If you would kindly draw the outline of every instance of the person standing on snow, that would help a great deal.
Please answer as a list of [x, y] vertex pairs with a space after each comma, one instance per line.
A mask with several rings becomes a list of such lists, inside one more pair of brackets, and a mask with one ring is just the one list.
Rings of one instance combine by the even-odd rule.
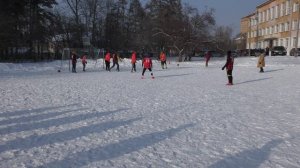
[[147, 69], [151, 72], [151, 78], [154, 79], [154, 77], [152, 71], [152, 60], [148, 55], [146, 56], [145, 56], [142, 62], [143, 69], [142, 74], [142, 79], [144, 79], [144, 74]]
[[167, 68], [166, 59], [166, 55], [164, 51], [162, 51], [160, 55], [161, 66], [163, 70], [164, 69], [164, 65], [166, 65], [166, 70]]
[[119, 64], [118, 63], [120, 59], [120, 57], [118, 53], [114, 53], [113, 56], [113, 66], [109, 69], [111, 70], [116, 64], [117, 66], [117, 70], [119, 73]]
[[106, 71], [110, 71], [110, 63], [111, 55], [109, 51], [108, 51], [105, 56], [105, 59]]
[[222, 68], [223, 71], [226, 67], [227, 72], [228, 82], [227, 86], [228, 85], [233, 85], [233, 78], [232, 73], [233, 69], [234, 59], [231, 54], [231, 51], [228, 51], [227, 54], [227, 59], [226, 63]]
[[264, 71], [263, 67], [265, 67], [265, 55], [268, 53], [267, 50], [265, 54], [263, 53], [261, 53], [258, 59], [257, 67], [260, 68], [260, 71], [258, 72], [263, 73]]
[[77, 58], [77, 54], [76, 56], [75, 52], [72, 52], [71, 58], [72, 62], [72, 72], [75, 73], [76, 73], [76, 68]]
[[211, 57], [211, 52], [209, 51], [207, 51], [205, 55], [206, 62], [205, 66], [208, 67], [208, 63]]
[[269, 47], [266, 47], [266, 51], [265, 56], [270, 56], [270, 51]]
[[87, 62], [87, 57], [85, 53], [81, 58], [82, 63], [83, 67], [83, 71], [85, 71], [85, 69]]
[[136, 72], [136, 53], [134, 50], [131, 56], [131, 60], [132, 68], [131, 72], [134, 72], [132, 71]]

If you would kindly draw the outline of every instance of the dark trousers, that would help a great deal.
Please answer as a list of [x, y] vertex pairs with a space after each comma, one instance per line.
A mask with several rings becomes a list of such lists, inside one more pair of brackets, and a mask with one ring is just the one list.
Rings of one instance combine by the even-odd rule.
[[163, 68], [164, 70], [164, 66], [165, 64], [167, 69], [167, 66], [166, 61], [161, 61], [162, 70]]
[[116, 64], [117, 66], [117, 71], [119, 71], [119, 66], [118, 62], [113, 62], [113, 66], [109, 69], [112, 69]]
[[106, 71], [110, 71], [110, 62], [109, 61], [105, 61], [106, 69]]
[[205, 65], [207, 68], [209, 60], [210, 59], [206, 59], [206, 63]]
[[151, 68], [143, 68], [142, 76], [144, 76], [144, 74], [146, 70], [147, 69], [151, 72], [151, 76], [153, 76], [152, 69]]
[[260, 67], [260, 72], [264, 72], [264, 71], [263, 67]]
[[86, 63], [83, 63], [83, 71], [85, 71]]
[[134, 72], [132, 71], [136, 72], [136, 63], [132, 63], [132, 68], [131, 72]]
[[74, 64], [73, 62], [72, 67], [72, 72], [76, 72], [76, 63]]
[[232, 70], [227, 70], [228, 83], [232, 84], [233, 83]]

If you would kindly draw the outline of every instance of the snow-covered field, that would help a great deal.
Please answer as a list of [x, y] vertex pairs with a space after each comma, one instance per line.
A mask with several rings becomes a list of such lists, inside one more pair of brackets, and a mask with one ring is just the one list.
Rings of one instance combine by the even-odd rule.
[[167, 70], [161, 70], [159, 63], [155, 61], [154, 68], [155, 80], [151, 79], [148, 71], [145, 79], [141, 79], [141, 65], [139, 61], [137, 68], [138, 73], [130, 73], [130, 60], [124, 60], [120, 65], [120, 73], [114, 70], [107, 72], [103, 70], [101, 60], [95, 65], [95, 61], [89, 59], [86, 72], [82, 72], [80, 63], [76, 73], [68, 73], [68, 63], [63, 63], [62, 73], [56, 72], [60, 67], [60, 62], [11, 64], [5, 63], [0, 63], [0, 168], [42, 167], [59, 168], [89, 167], [166, 168], [170, 167], [191, 168], [300, 168], [300, 58], [287, 57], [266, 57], [266, 64], [265, 73], [258, 73], [256, 66], [257, 58], [253, 57], [236, 58], [233, 74], [235, 86], [226, 86], [227, 80], [226, 73], [220, 69], [225, 62], [225, 58], [213, 59], [209, 62], [209, 67], [205, 69], [203, 60], [178, 64], [172, 61]]

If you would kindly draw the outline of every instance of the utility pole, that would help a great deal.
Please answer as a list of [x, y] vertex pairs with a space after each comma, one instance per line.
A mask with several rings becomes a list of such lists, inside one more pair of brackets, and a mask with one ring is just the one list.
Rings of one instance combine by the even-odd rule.
[[249, 45], [249, 56], [251, 56], [251, 25], [252, 27], [251, 22], [251, 15], [249, 18], [249, 31], [248, 35]]
[[298, 43], [299, 39], [298, 41], [299, 35], [299, 23], [300, 13], [299, 4], [300, 6], [299, 2], [300, 0], [298, 0], [298, 4], [297, 8], [298, 12], [297, 23], [297, 27], [296, 25], [297, 30], [296, 33], [297, 31], [296, 36], [296, 44], [295, 49], [296, 47], [296, 52], [295, 57], [299, 56], [298, 55]]
[[258, 38], [259, 35], [258, 30], [259, 32], [259, 28], [258, 25], [259, 27], [258, 16], [258, 10], [256, 10], [255, 21], [256, 19], [256, 49], [258, 49], [258, 40], [259, 36]]
[[293, 37], [292, 39], [293, 24], [292, 15], [293, 17], [293, 9], [292, 2], [291, 0], [289, 5], [290, 7], [290, 29], [289, 27], [290, 35], [290, 41], [289, 39], [290, 43], [290, 47], [291, 49], [295, 46], [292, 45], [292, 41]]

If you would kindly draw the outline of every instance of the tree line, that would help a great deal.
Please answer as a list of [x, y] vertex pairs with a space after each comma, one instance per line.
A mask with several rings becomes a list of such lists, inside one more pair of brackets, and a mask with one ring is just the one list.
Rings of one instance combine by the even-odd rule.
[[1, 60], [6, 60], [31, 59], [35, 60], [59, 58], [63, 48], [104, 48], [110, 50], [119, 51], [158, 52], [163, 50], [172, 52], [179, 57], [180, 62], [183, 54], [189, 54], [197, 50], [210, 49], [224, 51], [232, 48], [233, 44], [231, 37], [233, 30], [229, 27], [216, 25], [214, 14], [214, 10], [207, 8], [201, 12], [187, 3], [184, 3], [180, 0], [148, 0], [145, 4], [138, 0], [0, 0], [0, 52]]

